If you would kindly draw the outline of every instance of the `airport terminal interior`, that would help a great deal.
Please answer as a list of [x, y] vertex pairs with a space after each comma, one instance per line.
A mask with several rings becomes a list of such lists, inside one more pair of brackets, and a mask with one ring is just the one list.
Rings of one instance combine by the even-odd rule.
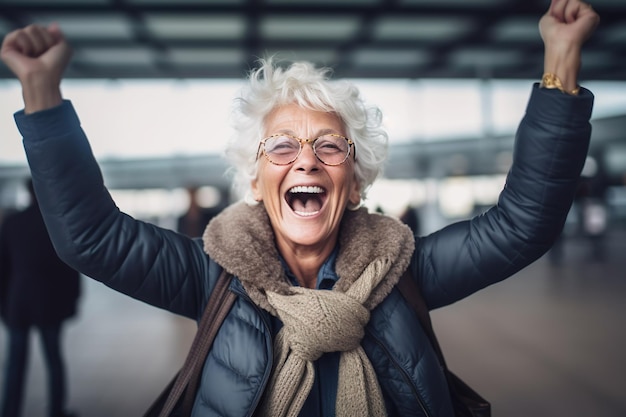
[[[625, 229], [612, 227], [605, 237], [606, 251], [596, 260], [590, 242], [577, 238], [566, 241], [561, 261], [555, 265], [548, 255], [510, 279], [480, 292], [456, 304], [431, 312], [435, 329], [450, 368], [492, 403], [494, 416], [519, 417], [535, 416], [622, 417], [626, 414], [626, 364], [623, 357], [626, 350], [626, 337], [624, 330], [626, 283], [624, 279], [626, 242]], [[79, 318], [66, 325], [64, 345], [68, 362], [70, 408], [85, 417], [140, 416], [181, 365], [195, 330], [195, 323], [132, 300], [85, 278]], [[24, 416], [45, 417], [46, 391], [46, 375], [37, 338], [33, 336]], [[0, 345], [5, 346], [6, 337], [3, 331], [0, 335]], [[0, 350], [0, 360], [4, 359], [4, 350]]]
[[[543, 49], [536, 25], [549, 0], [92, 0], [86, 1], [0, 0], [0, 37], [24, 24], [59, 22], [75, 49], [63, 91], [76, 105], [111, 193], [120, 208], [135, 217], [180, 231], [178, 219], [195, 203], [212, 215], [240, 197], [233, 193], [221, 149], [230, 133], [227, 110], [254, 58], [282, 51], [290, 59], [304, 59], [334, 68], [336, 76], [351, 79], [371, 101], [380, 103], [390, 132], [389, 162], [368, 195], [367, 208], [399, 217], [412, 213], [419, 234], [428, 234], [450, 223], [478, 215], [496, 202], [510, 166], [516, 126], [523, 115], [531, 85], [541, 76]], [[548, 253], [509, 279], [430, 314], [450, 368], [492, 403], [494, 417], [626, 417], [626, 301], [626, 17], [626, 2], [619, 0], [589, 0], [602, 18], [601, 24], [584, 49], [580, 82], [596, 94], [589, 154], [580, 181], [580, 188], [560, 238]], [[139, 416], [181, 366], [195, 332], [195, 323], [120, 295], [83, 275], [78, 316], [65, 325], [63, 345], [67, 362], [69, 408], [82, 417]], [[7, 68], [0, 64], [0, 218], [28, 204], [25, 182], [29, 171], [11, 115], [22, 107], [19, 88]], [[37, 335], [32, 335], [23, 416], [45, 417], [47, 376]], [[5, 364], [7, 336], [0, 325], [0, 366]]]

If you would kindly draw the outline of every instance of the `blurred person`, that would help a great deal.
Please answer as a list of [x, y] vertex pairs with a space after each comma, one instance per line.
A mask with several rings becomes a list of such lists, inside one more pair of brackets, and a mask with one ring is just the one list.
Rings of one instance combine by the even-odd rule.
[[362, 204], [387, 155], [387, 137], [378, 108], [365, 104], [353, 84], [329, 79], [328, 71], [303, 62], [283, 67], [268, 59], [251, 72], [236, 111], [238, 133], [225, 152], [238, 172], [236, 183], [246, 196], [211, 220], [201, 239], [195, 239], [136, 220], [120, 212], [104, 186], [102, 176], [71, 102], [62, 97], [60, 82], [72, 54], [59, 26], [29, 26], [6, 35], [0, 56], [21, 82], [25, 107], [15, 115], [49, 231], [62, 258], [80, 271], [127, 295], [184, 316], [199, 320], [222, 269], [234, 275], [230, 289], [238, 295], [208, 354], [193, 408], [193, 416], [453, 416], [451, 397], [437, 357], [415, 315], [394, 286], [407, 269], [420, 288], [430, 310], [448, 305], [514, 274], [543, 255], [558, 236], [567, 215], [588, 148], [593, 95], [577, 83], [582, 45], [600, 20], [590, 6], [577, 0], [554, 0], [539, 25], [545, 48], [544, 78], [532, 87], [525, 115], [517, 131], [514, 161], [497, 205], [471, 220], [458, 222], [426, 236], [416, 236], [399, 219], [368, 211]]
[[420, 233], [420, 219], [417, 210], [417, 208], [411, 205], [407, 205], [404, 210], [399, 217], [401, 221], [407, 225], [415, 235]]
[[588, 178], [582, 177], [579, 189], [575, 197], [575, 202], [579, 211], [580, 233], [588, 242], [590, 250], [590, 261], [603, 261], [605, 258], [605, 239], [609, 224], [609, 217], [606, 199], [606, 192], [607, 188], [606, 183], [595, 178]]
[[7, 216], [0, 229], [0, 315], [7, 329], [8, 345], [3, 384], [1, 417], [16, 417], [21, 415], [31, 329], [37, 330], [40, 338], [48, 374], [48, 417], [65, 417], [73, 415], [66, 411], [67, 391], [66, 373], [62, 345], [62, 328], [65, 321], [76, 315], [80, 289], [80, 278], [78, 272], [59, 259], [49, 238], [30, 180], [27, 185], [31, 198], [31, 204], [24, 210]]
[[177, 219], [177, 231], [193, 238], [202, 236], [202, 234], [208, 223], [217, 213], [213, 210], [209, 210], [201, 206], [198, 201], [198, 187], [187, 187], [186, 191], [189, 199], [189, 203], [187, 211]]

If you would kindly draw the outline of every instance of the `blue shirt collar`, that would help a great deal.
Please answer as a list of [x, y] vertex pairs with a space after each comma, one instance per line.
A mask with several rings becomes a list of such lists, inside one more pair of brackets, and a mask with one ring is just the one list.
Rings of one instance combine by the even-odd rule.
[[[335, 271], [335, 263], [338, 253], [338, 249], [336, 246], [326, 260], [325, 260], [320, 269], [317, 276], [316, 289], [332, 289], [338, 279], [338, 277]], [[287, 264], [284, 260], [282, 256], [280, 256], [281, 263], [286, 272], [287, 276], [292, 284], [292, 285], [299, 286], [299, 284], [294, 274], [290, 270]]]

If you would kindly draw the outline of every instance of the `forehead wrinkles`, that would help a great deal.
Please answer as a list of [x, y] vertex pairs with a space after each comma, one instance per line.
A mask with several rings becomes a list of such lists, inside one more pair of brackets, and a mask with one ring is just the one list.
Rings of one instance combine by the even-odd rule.
[[295, 136], [315, 137], [330, 133], [345, 135], [345, 127], [341, 118], [334, 112], [327, 112], [300, 107], [296, 103], [278, 107], [271, 111], [265, 118], [263, 122], [263, 126], [264, 136], [280, 133], [289, 134]]

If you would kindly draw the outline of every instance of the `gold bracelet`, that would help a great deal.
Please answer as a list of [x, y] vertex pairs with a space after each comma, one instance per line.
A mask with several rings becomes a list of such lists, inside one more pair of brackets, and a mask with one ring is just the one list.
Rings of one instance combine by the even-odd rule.
[[578, 95], [580, 88], [578, 85], [574, 90], [568, 91], [564, 88], [561, 81], [555, 74], [549, 73], [545, 73], [542, 78], [541, 83], [541, 87], [548, 89], [557, 89], [564, 93], [572, 95]]

